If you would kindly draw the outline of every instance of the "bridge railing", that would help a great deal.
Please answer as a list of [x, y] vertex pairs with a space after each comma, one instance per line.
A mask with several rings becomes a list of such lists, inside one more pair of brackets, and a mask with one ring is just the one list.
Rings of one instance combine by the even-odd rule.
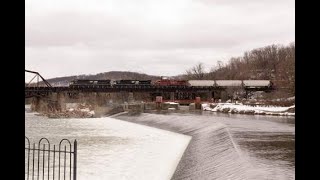
[[[63, 139], [60, 141], [58, 146], [54, 145], [52, 146], [47, 138], [41, 138], [38, 143], [34, 143], [31, 145], [28, 137], [25, 137], [25, 179], [29, 180], [37, 180], [42, 179], [53, 180], [58, 179], [65, 180], [67, 179], [72, 180], [76, 180], [77, 176], [77, 143], [76, 139], [72, 144], [69, 139]], [[73, 143], [73, 148], [71, 147]]]

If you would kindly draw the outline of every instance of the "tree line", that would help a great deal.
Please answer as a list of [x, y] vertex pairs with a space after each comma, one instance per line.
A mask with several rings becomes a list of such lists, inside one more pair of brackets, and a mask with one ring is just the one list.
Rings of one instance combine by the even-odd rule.
[[193, 79], [195, 80], [208, 79], [217, 80], [221, 79], [228, 80], [269, 80], [273, 81], [276, 86], [280, 88], [286, 89], [290, 94], [295, 94], [295, 43], [293, 42], [288, 45], [271, 45], [245, 52], [243, 56], [230, 58], [228, 62], [224, 64], [222, 61], [218, 61], [217, 64], [208, 71], [205, 71], [205, 66], [203, 63], [199, 63], [187, 70], [186, 69], [186, 73], [185, 78], [189, 80]]

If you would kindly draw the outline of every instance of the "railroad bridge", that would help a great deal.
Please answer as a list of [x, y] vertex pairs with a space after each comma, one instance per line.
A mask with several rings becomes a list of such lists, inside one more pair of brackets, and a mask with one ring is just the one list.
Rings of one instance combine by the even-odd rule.
[[[131, 85], [103, 86], [58, 86], [60, 87], [53, 86], [37, 72], [33, 71], [25, 70], [26, 73], [30, 73], [35, 75], [30, 82], [25, 84], [25, 98], [30, 98], [34, 97], [39, 105], [39, 101], [50, 101], [57, 106], [61, 107], [61, 103], [64, 103], [73, 99], [78, 99], [101, 102], [97, 104], [104, 104], [107, 100], [120, 98], [124, 101], [140, 100], [147, 101], [155, 101], [157, 96], [162, 96], [164, 100], [189, 103], [194, 101], [197, 97], [201, 97], [202, 100], [206, 100], [219, 99], [227, 96], [229, 90], [230, 91], [241, 90], [247, 94], [253, 91], [260, 91], [271, 92], [274, 88], [271, 84], [271, 86], [262, 85], [258, 83], [253, 84], [249, 79], [247, 85], [243, 85], [246, 80], [241, 81], [221, 80], [215, 85], [208, 85], [209, 81], [211, 84], [214, 80], [205, 80], [201, 81], [193, 80], [189, 81], [191, 85], [187, 86], [172, 85], [168, 86], [165, 85], [159, 86]], [[37, 82], [31, 82], [37, 78]], [[135, 98], [139, 96], [141, 98]]]

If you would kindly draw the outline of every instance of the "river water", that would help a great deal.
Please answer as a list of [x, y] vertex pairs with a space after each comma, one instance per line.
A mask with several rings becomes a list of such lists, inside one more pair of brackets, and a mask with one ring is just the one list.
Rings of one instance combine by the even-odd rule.
[[[30, 137], [32, 142], [38, 140], [42, 137], [47, 137], [54, 143], [63, 138], [77, 138], [79, 145], [80, 166], [79, 179], [139, 179], [139, 175], [146, 176], [142, 179], [160, 179], [164, 177], [170, 177], [174, 180], [181, 179], [204, 180], [221, 179], [273, 179], [278, 180], [295, 179], [295, 117], [282, 117], [227, 114], [211, 112], [154, 112], [135, 114], [124, 114], [113, 118], [157, 128], [148, 130], [141, 128], [128, 127], [128, 133], [136, 138], [130, 138], [116, 131], [120, 129], [111, 128], [106, 121], [95, 119], [63, 119], [49, 119], [26, 112], [26, 136]], [[173, 168], [172, 176], [165, 173]], [[167, 176], [155, 176], [159, 172]], [[129, 157], [125, 154], [135, 154]], [[132, 177], [133, 173], [138, 175]], [[157, 131], [159, 129], [167, 131]]]
[[[55, 144], [57, 150], [60, 140], [66, 138], [72, 141], [76, 138], [78, 143], [77, 164], [77, 180], [103, 180], [107, 179], [122, 180], [162, 180], [171, 179], [180, 160], [192, 137], [159, 129], [123, 121], [106, 117], [100, 118], [68, 119], [50, 119], [30, 113], [26, 113], [26, 135], [30, 140], [32, 148], [34, 141], [37, 149], [38, 141], [43, 137], [49, 139], [51, 147]], [[29, 161], [30, 169], [28, 174], [28, 162], [27, 158], [25, 163], [26, 173], [25, 179], [32, 179], [39, 174], [40, 179], [53, 179], [53, 171], [56, 180], [59, 174], [63, 180], [65, 173], [68, 180], [69, 180], [70, 170], [69, 156], [68, 153], [66, 163], [64, 166], [64, 153], [61, 153], [61, 165], [58, 165], [60, 155], [53, 156], [53, 153], [50, 154], [50, 168], [48, 168], [48, 155], [46, 152], [44, 169], [43, 164], [42, 151], [39, 159], [38, 154], [31, 151], [30, 155], [26, 149], [26, 157], [30, 157], [32, 160], [35, 153], [35, 161]], [[46, 141], [42, 141], [41, 145], [47, 145]], [[64, 150], [64, 143], [60, 149]], [[65, 150], [69, 150], [68, 144]], [[57, 169], [61, 166], [61, 172]], [[66, 166], [66, 173], [63, 171]], [[162, 149], [167, 149], [166, 153]], [[38, 158], [40, 166], [38, 167]], [[50, 172], [48, 178], [48, 169]], [[55, 163], [52, 162], [55, 158]]]
[[[185, 112], [181, 113], [167, 112], [154, 112], [134, 115], [123, 115], [116, 118], [159, 128], [192, 136], [192, 139], [180, 162], [172, 179], [263, 179], [273, 179], [278, 180], [295, 179], [295, 119], [291, 117], [261, 116], [228, 114], [209, 112]], [[223, 126], [216, 126], [217, 123], [223, 124]]]

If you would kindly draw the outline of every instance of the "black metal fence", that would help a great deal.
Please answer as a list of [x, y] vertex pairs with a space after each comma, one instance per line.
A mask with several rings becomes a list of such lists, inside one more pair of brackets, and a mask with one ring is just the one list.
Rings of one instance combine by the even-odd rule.
[[29, 180], [48, 180], [52, 179], [63, 180], [69, 179], [70, 180], [76, 180], [77, 170], [77, 142], [78, 141], [74, 140], [72, 149], [72, 143], [67, 139], [62, 139], [59, 143], [58, 147], [56, 149], [56, 144], [52, 146], [47, 138], [41, 138], [36, 147], [36, 143], [30, 144], [30, 141], [28, 137], [25, 137], [25, 179]]

